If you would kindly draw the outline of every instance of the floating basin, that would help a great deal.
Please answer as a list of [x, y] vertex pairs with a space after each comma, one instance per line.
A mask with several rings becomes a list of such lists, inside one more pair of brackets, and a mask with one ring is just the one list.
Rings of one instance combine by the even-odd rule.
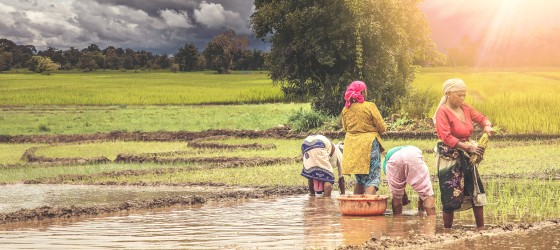
[[340, 213], [343, 215], [367, 216], [374, 215], [382, 215], [385, 211], [387, 207], [387, 203], [389, 196], [385, 195], [350, 195], [346, 196], [341, 196], [337, 198], [339, 205]]

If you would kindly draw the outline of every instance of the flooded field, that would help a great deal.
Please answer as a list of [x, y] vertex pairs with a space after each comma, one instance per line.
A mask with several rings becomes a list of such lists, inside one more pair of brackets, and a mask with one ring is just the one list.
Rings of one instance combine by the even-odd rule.
[[[487, 156], [491, 160], [481, 169], [489, 202], [484, 212], [487, 229], [480, 232], [475, 229], [472, 211], [456, 213], [453, 230], [443, 230], [439, 199], [439, 186], [434, 176], [433, 186], [436, 196], [437, 217], [417, 216], [413, 203], [402, 217], [393, 217], [389, 209], [384, 216], [366, 217], [341, 216], [335, 198], [309, 197], [305, 179], [301, 177], [301, 163], [298, 159], [300, 138], [286, 139], [283, 131], [268, 131], [264, 134], [248, 131], [235, 135], [240, 138], [223, 137], [232, 131], [210, 131], [203, 135], [192, 133], [118, 133], [91, 135], [26, 137], [7, 138], [11, 142], [50, 143], [46, 146], [14, 149], [10, 143], [2, 147], [15, 156], [0, 165], [0, 222], [0, 249], [88, 249], [92, 248], [161, 249], [337, 249], [355, 249], [364, 244], [373, 248], [390, 247], [441, 249], [458, 248], [550, 248], [558, 245], [559, 217], [557, 195], [560, 191], [557, 151], [560, 146], [558, 139], [527, 143], [513, 141], [497, 142]], [[415, 140], [413, 144], [421, 146], [427, 159], [433, 157], [433, 141]], [[184, 139], [190, 148], [167, 148], [176, 137]], [[537, 165], [532, 165], [532, 158], [547, 156]], [[161, 141], [166, 143], [145, 144], [136, 140]], [[384, 183], [378, 191], [388, 195], [388, 187]], [[387, 140], [388, 145], [400, 145], [403, 141]], [[109, 159], [103, 162], [87, 162], [102, 157]], [[113, 139], [127, 141], [116, 147]], [[347, 183], [347, 190], [353, 190], [350, 178]], [[408, 195], [416, 202], [417, 194]], [[131, 151], [121, 152], [123, 147]], [[525, 152], [531, 157], [518, 153]]]
[[154, 248], [167, 249], [174, 248], [205, 249], [228, 248], [326, 248], [331, 249], [343, 244], [362, 244], [373, 236], [406, 237], [410, 234], [419, 234], [432, 235], [436, 233], [436, 218], [409, 216], [397, 218], [391, 216], [357, 217], [340, 216], [335, 198], [313, 198], [306, 195], [300, 195], [278, 199], [262, 199], [243, 202], [210, 203], [205, 205], [178, 209], [161, 209], [132, 214], [100, 218], [78, 219], [71, 222], [63, 220], [50, 220], [39, 223], [27, 223], [23, 224], [13, 223], [0, 226], [0, 244], [14, 249], [39, 248], [43, 249], [54, 248], [121, 248], [134, 249]]
[[[6, 185], [0, 186], [2, 190], [2, 195], [0, 195], [0, 212], [4, 213], [9, 212], [13, 212], [20, 209], [30, 209], [43, 206], [69, 206], [76, 205], [85, 206], [100, 205], [131, 200], [144, 200], [170, 196], [193, 195], [201, 195], [221, 191], [221, 189], [209, 187], [201, 186], [172, 187], [168, 186], [154, 187], [124, 186], [84, 185], [51, 185], [47, 184], [41, 185], [15, 184], [17, 185]], [[251, 190], [247, 188], [236, 188], [236, 190]]]
[[[406, 211], [405, 216], [393, 218], [388, 210], [385, 216], [360, 217], [344, 216], [339, 215], [336, 198], [310, 197], [302, 195], [279, 198], [257, 199], [240, 202], [212, 202], [202, 205], [177, 207], [120, 213], [98, 217], [81, 217], [68, 219], [33, 221], [0, 225], [0, 246], [7, 246], [11, 249], [55, 249], [66, 248], [70, 249], [109, 248], [144, 249], [148, 248], [165, 249], [206, 249], [229, 248], [254, 249], [258, 248], [273, 249], [293, 249], [316, 248], [334, 249], [343, 245], [360, 245], [372, 238], [388, 237], [397, 239], [418, 236], [433, 236], [444, 233], [440, 217], [415, 216], [415, 211]], [[105, 187], [77, 186], [73, 188], [66, 185], [55, 186], [45, 185], [41, 188], [12, 185], [3, 188], [19, 192], [23, 198], [13, 202], [11, 206], [3, 205], [2, 211], [45, 204], [65, 204], [72, 202], [95, 204], [107, 202], [111, 202], [112, 197], [145, 198], [154, 195], [186, 194], [190, 192], [210, 192], [206, 190], [196, 190], [192, 188], [160, 187], [143, 188], [123, 187], [111, 187], [112, 191]], [[475, 241], [465, 241], [454, 244], [461, 248], [481, 247], [491, 243], [499, 246], [513, 241], [506, 238], [481, 238]], [[472, 230], [472, 220], [456, 220], [455, 228]], [[559, 244], [549, 237], [542, 237], [538, 244]], [[57, 199], [48, 197], [51, 192], [60, 192]], [[528, 237], [526, 244], [540, 238]], [[40, 191], [46, 197], [40, 202]], [[560, 233], [557, 227], [549, 233]]]

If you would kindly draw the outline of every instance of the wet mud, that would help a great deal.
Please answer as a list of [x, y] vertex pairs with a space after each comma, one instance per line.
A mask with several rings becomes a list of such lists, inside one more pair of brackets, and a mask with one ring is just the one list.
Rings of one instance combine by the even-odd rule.
[[6, 213], [0, 213], [0, 224], [36, 220], [40, 220], [56, 218], [67, 218], [83, 216], [99, 215], [123, 211], [153, 209], [178, 205], [190, 205], [203, 204], [210, 201], [215, 201], [222, 202], [249, 199], [259, 199], [287, 195], [302, 194], [308, 191], [305, 187], [276, 187], [274, 188], [263, 188], [252, 191], [243, 191], [223, 192], [215, 194], [210, 194], [206, 196], [195, 195], [187, 196], [176, 196], [156, 198], [151, 200], [131, 201], [127, 201], [119, 203], [88, 206], [73, 205], [64, 207], [58, 207], [44, 206], [32, 209], [22, 209], [14, 212]]
[[414, 235], [404, 238], [380, 237], [373, 237], [365, 243], [361, 245], [342, 246], [337, 249], [375, 249], [398, 248], [413, 248], [417, 249], [434, 248], [441, 248], [445, 249], [448, 244], [450, 245], [465, 240], [475, 240], [484, 237], [493, 237], [505, 235], [518, 234], [554, 227], [559, 225], [559, 220], [557, 219], [550, 220], [537, 223], [522, 223], [514, 224], [512, 223], [500, 226], [491, 226], [484, 230], [479, 231], [464, 229], [454, 229], [441, 234], [437, 234], [432, 236], [426, 235]]

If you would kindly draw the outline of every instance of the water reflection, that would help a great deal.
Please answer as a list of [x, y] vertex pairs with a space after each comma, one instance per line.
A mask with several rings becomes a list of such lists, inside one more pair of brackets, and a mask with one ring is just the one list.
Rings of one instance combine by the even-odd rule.
[[[161, 186], [115, 186], [93, 185], [52, 185], [46, 184], [40, 185], [18, 184], [12, 185], [4, 185], [0, 186], [1, 191], [0, 200], [0, 213], [13, 212], [23, 208], [30, 209], [43, 206], [63, 206], [80, 205], [85, 206], [105, 204], [130, 200], [145, 200], [169, 196], [194, 195], [206, 194], [220, 191], [220, 189], [202, 186], [187, 186], [183, 187]], [[251, 190], [246, 188], [239, 188], [235, 190]]]
[[305, 242], [305, 245], [309, 247], [335, 247], [339, 241], [340, 235], [337, 220], [339, 216], [338, 212], [338, 208], [336, 204], [336, 198], [312, 197], [308, 197], [304, 202], [302, 217]]
[[[423, 216], [412, 210], [403, 210], [403, 216], [393, 217], [389, 211], [383, 216], [340, 216], [336, 198], [338, 194], [334, 193], [332, 198], [312, 197], [301, 195], [272, 199], [264, 199], [229, 202], [213, 202], [197, 206], [181, 206], [152, 210], [125, 212], [97, 217], [82, 217], [65, 220], [53, 220], [31, 221], [23, 223], [0, 225], [0, 246], [7, 246], [11, 249], [110, 248], [143, 249], [182, 249], [251, 248], [284, 249], [322, 248], [333, 249], [341, 245], [359, 245], [373, 237], [378, 238], [382, 236], [406, 238], [412, 235], [433, 235], [443, 232], [441, 218]], [[16, 204], [31, 206], [68, 202], [84, 204], [158, 196], [177, 195], [183, 192], [205, 192], [189, 187], [184, 189], [179, 187], [161, 188], [111, 187], [60, 185], [48, 186], [21, 185], [23, 186], [4, 186], [0, 198], [0, 208], [13, 210]], [[473, 220], [457, 220], [456, 228], [472, 226]], [[466, 210], [465, 216], [473, 213]]]
[[343, 237], [343, 243], [346, 245], [354, 245], [361, 244], [365, 242], [373, 237], [378, 238], [384, 235], [388, 228], [388, 220], [392, 219], [385, 216], [340, 216], [339, 219]]
[[[340, 215], [336, 198], [308, 197], [306, 194], [275, 199], [263, 199], [240, 202], [218, 203], [214, 202], [197, 207], [178, 207], [138, 212], [117, 214], [103, 217], [56, 221], [27, 222], [24, 227], [20, 224], [0, 225], [0, 246], [8, 246], [12, 249], [27, 249], [31, 248], [50, 249], [68, 248], [72, 249], [95, 248], [158, 249], [201, 249], [232, 248], [253, 249], [257, 248], [274, 249], [291, 249], [320, 248], [333, 249], [341, 245], [350, 245], [361, 244], [373, 237], [386, 236], [405, 237], [409, 234], [426, 232], [433, 233], [432, 222], [426, 223], [427, 218], [420, 216], [405, 216], [394, 218], [390, 216], [354, 217]], [[424, 229], [428, 223], [430, 230]]]

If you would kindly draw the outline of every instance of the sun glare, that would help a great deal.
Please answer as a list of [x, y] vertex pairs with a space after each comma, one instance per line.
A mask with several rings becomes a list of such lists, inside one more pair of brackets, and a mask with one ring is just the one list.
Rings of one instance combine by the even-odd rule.
[[484, 61], [487, 55], [491, 53], [493, 50], [500, 49], [509, 51], [512, 44], [519, 40], [527, 30], [523, 24], [524, 14], [522, 10], [523, 4], [530, 1], [524, 0], [500, 0], [497, 10], [485, 34], [482, 48], [477, 66], [480, 66]]
[[424, 0], [420, 6], [425, 12], [432, 31], [432, 36], [441, 51], [464, 51], [469, 55], [476, 55], [469, 65], [486, 66], [543, 64], [549, 65], [560, 60], [555, 59], [560, 52], [556, 42], [560, 27], [560, 19], [558, 15], [560, 11], [560, 0], [452, 0]]

